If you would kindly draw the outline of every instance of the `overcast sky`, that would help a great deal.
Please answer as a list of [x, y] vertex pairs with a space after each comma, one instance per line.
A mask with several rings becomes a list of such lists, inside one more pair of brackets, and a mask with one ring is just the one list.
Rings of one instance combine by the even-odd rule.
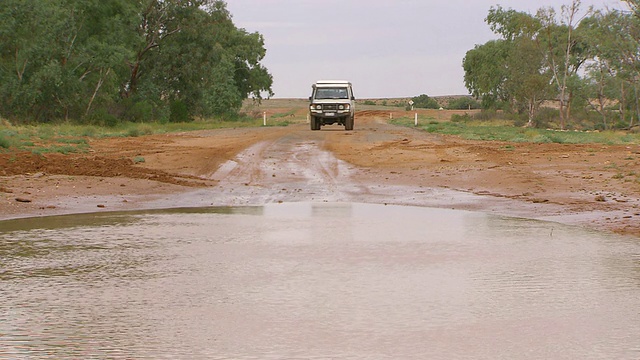
[[[409, 97], [425, 94], [432, 96], [468, 94], [463, 79], [462, 61], [467, 51], [496, 37], [484, 21], [491, 6], [497, 5], [534, 14], [541, 7], [554, 7], [559, 13], [561, 5], [570, 5], [570, 0], [350, 0], [227, 0], [228, 8], [237, 27], [263, 34], [268, 55], [262, 62], [274, 77], [273, 89], [277, 98], [305, 98], [309, 96], [312, 83], [319, 79], [344, 79], [353, 82], [355, 95], [359, 98], [376, 98]], [[582, 0], [582, 7], [585, 11], [590, 5], [601, 9], [605, 7], [625, 8], [619, 0]]]

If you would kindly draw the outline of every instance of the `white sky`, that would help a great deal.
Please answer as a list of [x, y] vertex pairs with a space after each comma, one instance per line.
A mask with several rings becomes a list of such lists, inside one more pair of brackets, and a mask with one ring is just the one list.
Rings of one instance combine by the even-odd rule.
[[[344, 79], [353, 82], [355, 96], [359, 98], [380, 98], [409, 97], [425, 94], [432, 96], [468, 94], [463, 78], [462, 61], [467, 51], [496, 37], [484, 21], [491, 6], [499, 5], [533, 14], [541, 7], [554, 7], [559, 14], [562, 5], [570, 5], [570, 0], [301, 0], [227, 0], [227, 6], [237, 27], [263, 34], [267, 53], [262, 62], [274, 77], [273, 89], [277, 98], [305, 98], [309, 96], [312, 83], [319, 79]], [[619, 0], [582, 0], [582, 9], [586, 10], [591, 4], [596, 8], [626, 8]]]

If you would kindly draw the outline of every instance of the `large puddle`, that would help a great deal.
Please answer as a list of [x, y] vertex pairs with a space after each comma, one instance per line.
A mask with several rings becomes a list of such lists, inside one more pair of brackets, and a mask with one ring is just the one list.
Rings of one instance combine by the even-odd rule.
[[636, 238], [614, 236], [552, 223], [438, 209], [341, 203], [335, 204], [294, 203], [257, 207], [213, 208], [66, 216], [0, 222], [0, 358], [23, 359], [402, 359], [639, 359], [640, 355], [640, 244]]

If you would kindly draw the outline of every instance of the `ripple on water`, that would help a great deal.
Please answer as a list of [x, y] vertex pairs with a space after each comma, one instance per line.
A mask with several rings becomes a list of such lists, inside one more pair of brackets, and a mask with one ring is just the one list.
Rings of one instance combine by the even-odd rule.
[[0, 358], [94, 358], [327, 359], [415, 358], [534, 359], [637, 359], [640, 354], [636, 334], [640, 333], [640, 245], [637, 240], [542, 222], [444, 210], [358, 204], [321, 204], [297, 203], [248, 208], [213, 208], [93, 215], [1, 222], [0, 233]]

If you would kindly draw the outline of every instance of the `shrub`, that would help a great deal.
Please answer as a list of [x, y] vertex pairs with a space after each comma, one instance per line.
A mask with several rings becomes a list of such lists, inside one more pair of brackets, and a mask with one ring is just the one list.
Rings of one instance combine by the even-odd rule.
[[0, 134], [0, 148], [8, 149], [11, 146], [11, 142], [8, 137], [7, 138], [4, 134]]
[[440, 106], [436, 100], [432, 98], [425, 94], [415, 97], [411, 98], [414, 103], [413, 107], [417, 108], [421, 108], [436, 109], [440, 108]]
[[536, 127], [541, 128], [549, 128], [550, 124], [554, 122], [560, 118], [560, 114], [559, 110], [547, 107], [541, 107], [534, 117], [534, 123]]
[[448, 109], [455, 110], [480, 109], [481, 105], [479, 102], [474, 99], [470, 97], [462, 97], [453, 100], [447, 105]]
[[493, 120], [499, 117], [496, 110], [484, 110], [474, 115], [473, 118], [475, 120], [482, 121], [486, 121]]
[[152, 126], [144, 124], [139, 126], [138, 127], [141, 133], [145, 135], [150, 135], [154, 133], [154, 129]]
[[118, 126], [119, 122], [118, 118], [110, 113], [105, 109], [98, 109], [90, 115], [88, 119], [90, 123], [99, 126], [109, 127], [113, 127]]
[[175, 123], [184, 122], [189, 122], [192, 120], [189, 115], [188, 107], [184, 102], [179, 100], [174, 100], [176, 101], [171, 102], [170, 107], [169, 122]]
[[133, 104], [126, 109], [125, 116], [126, 119], [133, 122], [150, 122], [153, 118], [153, 105], [146, 101], [141, 101]]
[[454, 122], [467, 122], [471, 120], [471, 119], [470, 115], [465, 113], [464, 115], [454, 114], [451, 117], [451, 121]]
[[541, 134], [540, 134], [533, 137], [532, 142], [537, 143], [551, 143], [553, 142], [550, 138], [545, 135]]

